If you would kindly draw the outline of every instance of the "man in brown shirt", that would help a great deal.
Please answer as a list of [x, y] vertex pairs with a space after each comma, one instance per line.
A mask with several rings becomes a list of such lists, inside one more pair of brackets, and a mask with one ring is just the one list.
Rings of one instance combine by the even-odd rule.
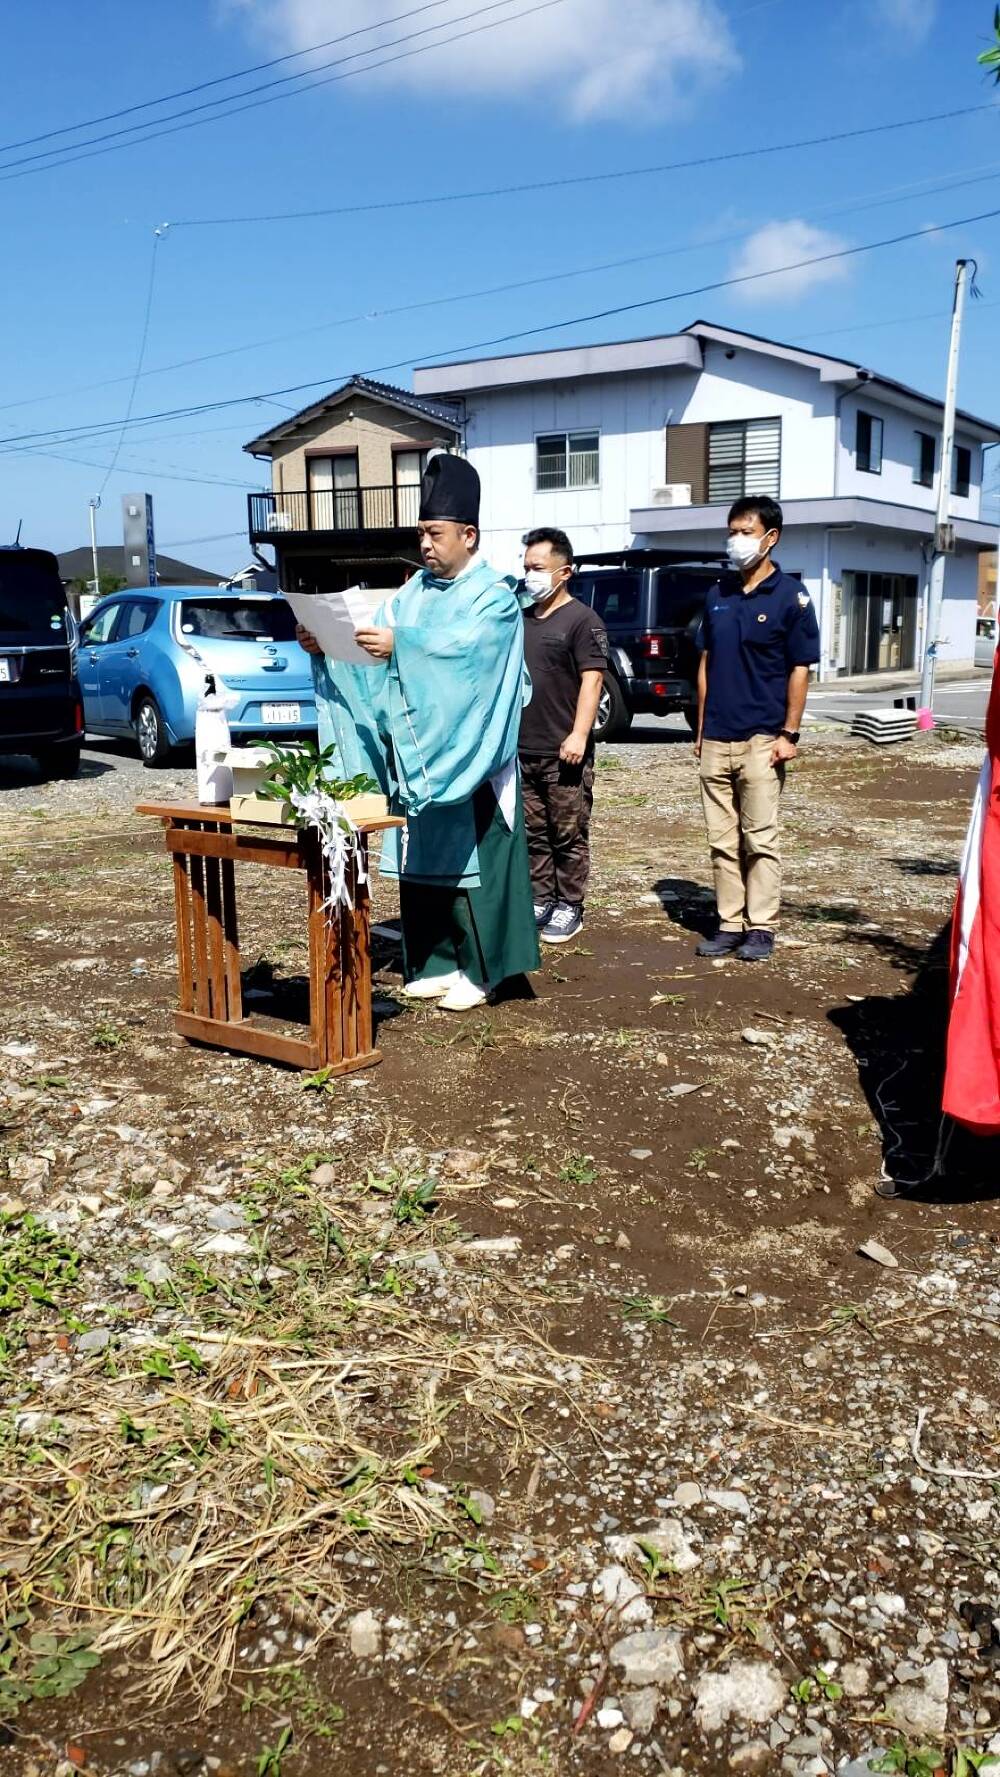
[[520, 595], [524, 613], [525, 662], [532, 682], [532, 697], [521, 716], [519, 754], [535, 916], [543, 943], [564, 943], [579, 934], [583, 919], [583, 900], [590, 867], [589, 831], [594, 775], [592, 730], [601, 693], [608, 652], [606, 629], [600, 618], [569, 592], [574, 557], [570, 541], [563, 531], [548, 527], [530, 531], [525, 539], [524, 580]]

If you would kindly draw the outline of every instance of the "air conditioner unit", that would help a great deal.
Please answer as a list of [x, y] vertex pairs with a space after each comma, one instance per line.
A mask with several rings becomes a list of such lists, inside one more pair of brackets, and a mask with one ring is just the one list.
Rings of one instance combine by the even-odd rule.
[[690, 506], [692, 502], [692, 485], [676, 483], [656, 486], [651, 489], [651, 501], [653, 506], [666, 507]]
[[267, 529], [272, 532], [283, 531], [291, 531], [293, 527], [293, 521], [290, 513], [283, 511], [275, 511], [268, 515]]

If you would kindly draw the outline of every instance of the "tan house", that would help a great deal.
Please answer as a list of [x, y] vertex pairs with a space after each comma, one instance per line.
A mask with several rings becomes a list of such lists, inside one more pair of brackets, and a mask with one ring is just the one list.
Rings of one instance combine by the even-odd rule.
[[982, 552], [979, 557], [978, 568], [978, 595], [977, 608], [979, 618], [994, 618], [998, 615], [997, 602], [998, 579], [997, 575], [998, 561], [998, 554], [996, 550]]
[[271, 491], [248, 496], [250, 545], [273, 545], [281, 588], [323, 592], [359, 583], [375, 587], [400, 585], [420, 564], [416, 535], [420, 481], [429, 450], [462, 448], [463, 403], [426, 399], [360, 375], [245, 445], [248, 454], [271, 461]]

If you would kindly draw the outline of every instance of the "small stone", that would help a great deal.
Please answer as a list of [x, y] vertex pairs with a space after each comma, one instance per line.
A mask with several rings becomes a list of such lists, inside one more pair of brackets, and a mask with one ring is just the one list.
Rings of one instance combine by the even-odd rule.
[[626, 1685], [639, 1690], [653, 1686], [668, 1686], [679, 1677], [683, 1669], [679, 1638], [675, 1632], [664, 1630], [647, 1630], [623, 1637], [612, 1645], [609, 1656], [612, 1666], [622, 1674]]
[[337, 1172], [335, 1166], [329, 1162], [323, 1162], [309, 1174], [309, 1182], [320, 1188], [327, 1188], [333, 1186], [337, 1181]]
[[680, 1482], [675, 1489], [673, 1500], [679, 1509], [688, 1510], [701, 1504], [703, 1496], [701, 1487], [696, 1482]]
[[889, 1717], [903, 1732], [915, 1736], [942, 1737], [946, 1730], [948, 1709], [949, 1679], [947, 1662], [941, 1657], [931, 1662], [924, 1672], [922, 1682], [898, 1686], [887, 1695], [885, 1708]]
[[695, 1689], [695, 1719], [702, 1732], [708, 1734], [717, 1732], [731, 1719], [752, 1723], [769, 1722], [783, 1709], [787, 1695], [786, 1687], [775, 1668], [758, 1661], [734, 1661], [727, 1670], [701, 1674]]
[[348, 1626], [351, 1652], [358, 1660], [378, 1657], [382, 1650], [382, 1625], [375, 1613], [369, 1609], [358, 1613], [350, 1619]]
[[660, 1700], [659, 1691], [653, 1686], [648, 1686], [641, 1689], [623, 1692], [620, 1702], [625, 1719], [631, 1729], [640, 1736], [647, 1736], [654, 1727]]
[[900, 1595], [881, 1591], [874, 1594], [874, 1603], [878, 1610], [887, 1618], [900, 1618], [906, 1615], [906, 1600]]
[[458, 1256], [469, 1254], [485, 1256], [515, 1256], [521, 1251], [521, 1239], [515, 1236], [501, 1236], [490, 1238], [479, 1238], [456, 1246], [451, 1250]]
[[111, 1340], [111, 1334], [108, 1329], [100, 1328], [94, 1328], [80, 1335], [77, 1340], [76, 1348], [78, 1353], [85, 1354], [97, 1353], [106, 1349]]
[[864, 1661], [848, 1661], [840, 1668], [838, 1681], [841, 1685], [846, 1696], [852, 1699], [867, 1697], [871, 1690], [871, 1674], [869, 1666]]
[[223, 1203], [209, 1211], [205, 1219], [206, 1225], [214, 1230], [225, 1232], [230, 1232], [244, 1226], [246, 1221], [245, 1211], [238, 1205]]
[[893, 1269], [898, 1268], [898, 1261], [892, 1253], [877, 1241], [873, 1239], [862, 1243], [857, 1249], [859, 1255], [865, 1257], [886, 1268]]
[[653, 1150], [646, 1148], [634, 1148], [628, 1151], [631, 1158], [641, 1161], [646, 1160], [653, 1157]]
[[750, 1046], [770, 1047], [775, 1045], [777, 1040], [773, 1033], [752, 1027], [746, 1027], [741, 1033], [742, 1040]]
[[644, 1627], [651, 1623], [653, 1614], [651, 1605], [645, 1596], [644, 1589], [620, 1564], [613, 1564], [602, 1570], [593, 1583], [593, 1594], [607, 1609], [615, 1611], [615, 1623], [621, 1626]]
[[606, 1706], [598, 1710], [596, 1718], [598, 1726], [603, 1730], [611, 1731], [622, 1726], [625, 1719], [621, 1709]]
[[993, 1502], [987, 1499], [970, 1502], [967, 1507], [967, 1516], [972, 1523], [979, 1524], [986, 1522], [992, 1513]]
[[236, 1232], [220, 1231], [199, 1243], [196, 1249], [197, 1253], [236, 1256], [242, 1256], [251, 1253], [251, 1244], [247, 1236]]
[[470, 1502], [478, 1511], [484, 1524], [491, 1524], [496, 1514], [496, 1502], [486, 1491], [474, 1488], [469, 1491], [468, 1498]]
[[756, 1738], [737, 1748], [729, 1755], [729, 1768], [738, 1771], [753, 1771], [765, 1765], [771, 1760], [772, 1750], [768, 1743]]
[[620, 1561], [641, 1555], [640, 1542], [651, 1548], [679, 1573], [690, 1572], [699, 1565], [701, 1558], [692, 1547], [680, 1522], [675, 1519], [664, 1519], [636, 1535], [618, 1535], [607, 1538], [607, 1547]]
[[708, 1489], [706, 1498], [722, 1510], [733, 1515], [744, 1517], [751, 1516], [751, 1507], [746, 1495], [740, 1490], [724, 1490]]
[[623, 1754], [631, 1745], [634, 1737], [631, 1731], [626, 1727], [622, 1727], [610, 1737], [608, 1744], [608, 1750], [615, 1755]]
[[178, 1777], [193, 1777], [202, 1770], [205, 1764], [205, 1759], [203, 1753], [196, 1749], [184, 1748], [173, 1754], [173, 1768]]

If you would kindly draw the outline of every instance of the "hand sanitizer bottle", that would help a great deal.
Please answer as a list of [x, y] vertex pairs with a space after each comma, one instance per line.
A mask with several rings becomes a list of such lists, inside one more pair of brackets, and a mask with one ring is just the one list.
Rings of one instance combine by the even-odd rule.
[[220, 805], [228, 803], [233, 791], [233, 772], [223, 761], [231, 746], [231, 736], [225, 710], [232, 699], [217, 690], [214, 675], [207, 674], [205, 680], [204, 690], [197, 706], [195, 724], [195, 741], [198, 802], [207, 805]]

